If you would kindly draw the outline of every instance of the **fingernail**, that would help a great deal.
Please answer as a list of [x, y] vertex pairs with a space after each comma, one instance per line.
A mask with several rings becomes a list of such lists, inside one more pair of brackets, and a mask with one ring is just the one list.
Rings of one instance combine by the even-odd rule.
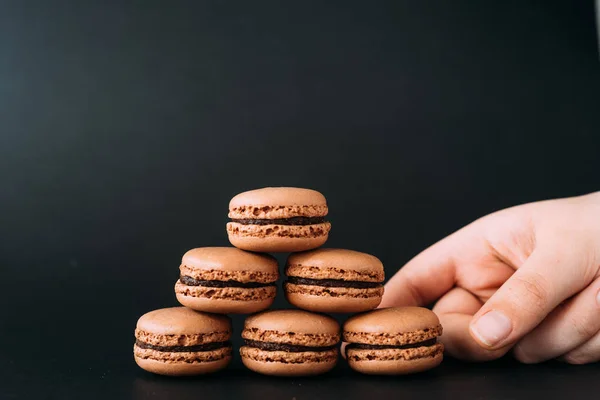
[[597, 294], [596, 299], [598, 305], [600, 306], [600, 290]]
[[502, 313], [498, 311], [490, 311], [479, 318], [471, 328], [473, 333], [481, 342], [490, 347], [492, 347], [508, 337], [512, 329], [512, 324], [510, 319]]

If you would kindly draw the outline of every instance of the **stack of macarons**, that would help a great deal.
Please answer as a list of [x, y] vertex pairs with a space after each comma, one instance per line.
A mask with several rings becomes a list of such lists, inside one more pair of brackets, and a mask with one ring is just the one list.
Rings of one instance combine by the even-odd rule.
[[[376, 256], [352, 250], [320, 248], [327, 240], [331, 229], [326, 199], [321, 193], [309, 189], [280, 187], [254, 190], [239, 194], [230, 201], [227, 228], [229, 240], [234, 247], [202, 247], [191, 249], [183, 255], [175, 288], [175, 296], [182, 306], [151, 311], [139, 318], [135, 332], [134, 357], [137, 364], [147, 371], [164, 375], [195, 375], [218, 371], [226, 367], [232, 358], [232, 322], [228, 314], [248, 314], [241, 334], [245, 344], [239, 350], [243, 364], [249, 369], [262, 374], [282, 376], [306, 376], [328, 372], [337, 364], [341, 339], [346, 343], [343, 356], [353, 370], [367, 374], [404, 374], [423, 371], [435, 367], [443, 360], [443, 345], [437, 341], [443, 330], [435, 314], [426, 308], [392, 308], [375, 310], [381, 301], [385, 276], [383, 264]], [[269, 310], [278, 292], [280, 276], [277, 260], [270, 253], [289, 253], [285, 267], [286, 280], [281, 283], [286, 300], [297, 309]], [[354, 313], [341, 328], [339, 322], [325, 313]]]

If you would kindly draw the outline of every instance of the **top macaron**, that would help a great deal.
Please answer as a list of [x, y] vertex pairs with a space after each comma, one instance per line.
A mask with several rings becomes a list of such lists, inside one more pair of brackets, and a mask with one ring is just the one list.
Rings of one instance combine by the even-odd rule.
[[295, 252], [314, 249], [323, 245], [327, 239], [332, 225], [326, 220], [328, 209], [325, 197], [319, 192], [310, 189], [287, 187], [269, 187], [241, 193], [232, 198], [229, 204], [229, 212], [228, 216], [231, 220], [227, 225], [228, 236], [231, 244], [240, 249], [258, 252]]

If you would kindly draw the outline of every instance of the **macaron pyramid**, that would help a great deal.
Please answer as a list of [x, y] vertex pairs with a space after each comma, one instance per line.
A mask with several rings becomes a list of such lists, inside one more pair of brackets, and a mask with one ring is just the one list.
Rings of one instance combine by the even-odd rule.
[[[342, 332], [337, 321], [324, 313], [365, 313], [378, 307], [384, 292], [384, 266], [376, 256], [352, 250], [323, 248], [333, 227], [327, 216], [329, 211], [325, 196], [316, 190], [287, 187], [270, 187], [240, 193], [230, 200], [226, 230], [232, 247], [201, 247], [189, 250], [182, 256], [179, 278], [175, 284], [176, 299], [184, 306], [200, 315], [248, 314], [242, 335], [246, 344], [239, 349], [245, 367], [261, 374], [287, 376], [304, 376], [329, 372], [337, 363]], [[403, 315], [407, 321], [427, 315], [428, 326], [420, 327], [435, 334], [419, 336], [410, 332], [387, 332], [385, 326], [398, 330], [397, 324], [373, 324], [373, 317], [363, 329], [368, 333], [356, 332], [357, 323], [353, 325], [348, 355], [351, 367], [360, 372], [372, 374], [403, 374], [432, 368], [442, 361], [443, 344], [436, 342], [442, 328], [434, 313], [426, 309], [400, 311], [386, 314], [396, 317]], [[173, 375], [191, 375], [190, 371], [206, 373], [225, 368], [231, 357], [231, 342], [218, 342], [207, 347], [214, 352], [217, 347], [222, 357], [207, 364], [204, 342], [197, 338], [191, 341], [195, 346], [172, 346], [174, 334], [160, 336], [167, 328], [156, 325], [157, 335], [150, 344], [147, 338], [153, 334], [139, 329], [140, 323], [147, 319], [146, 314], [138, 322], [134, 352], [139, 366], [151, 372]], [[298, 309], [269, 310], [278, 294], [279, 270], [276, 259], [268, 253], [289, 253], [285, 267], [286, 279], [282, 286], [287, 301]], [[423, 341], [381, 343], [381, 337], [428, 337]], [[193, 331], [185, 321], [172, 321], [172, 325], [186, 325], [186, 334], [178, 338], [179, 343], [189, 342], [188, 337]], [[232, 327], [222, 322], [219, 329], [212, 336], [229, 337]], [[196, 337], [211, 336], [206, 327], [198, 327]], [[190, 368], [190, 362], [205, 363], [200, 368]], [[176, 353], [190, 355], [187, 359], [177, 358]], [[170, 310], [167, 315], [188, 315]], [[383, 326], [385, 331], [377, 332], [377, 325]], [[418, 320], [405, 326], [418, 326]], [[148, 357], [139, 359], [140, 353]], [[371, 343], [373, 337], [379, 340]]]

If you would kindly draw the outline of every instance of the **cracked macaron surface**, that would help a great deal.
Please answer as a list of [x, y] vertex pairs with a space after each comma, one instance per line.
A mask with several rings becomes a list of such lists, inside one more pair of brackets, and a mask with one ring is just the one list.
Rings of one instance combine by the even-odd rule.
[[328, 208], [325, 197], [317, 191], [309, 189], [288, 187], [270, 187], [240, 193], [230, 200], [228, 216], [230, 220], [226, 227], [229, 239], [234, 246], [245, 250], [261, 252], [297, 252], [316, 248], [326, 243], [332, 225], [327, 220]]
[[156, 374], [178, 376], [203, 374], [217, 371], [226, 367], [231, 360], [232, 348], [231, 341], [231, 320], [227, 316], [197, 312], [184, 307], [174, 307], [150, 311], [139, 318], [135, 329], [134, 358], [139, 367], [145, 370]]

